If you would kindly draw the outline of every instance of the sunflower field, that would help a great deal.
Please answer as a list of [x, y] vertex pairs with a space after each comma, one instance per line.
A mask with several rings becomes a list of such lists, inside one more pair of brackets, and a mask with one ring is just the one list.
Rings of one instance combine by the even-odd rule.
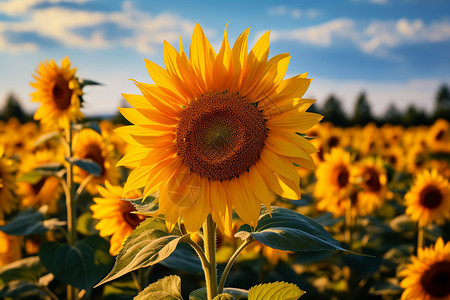
[[269, 33], [265, 34], [248, 50], [248, 30], [244, 31], [231, 47], [225, 30], [221, 47], [216, 52], [197, 24], [189, 51], [164, 43], [164, 68], [146, 59], [145, 64], [153, 83], [135, 82], [137, 94], [122, 94], [130, 106], [119, 109], [124, 118], [122, 124], [85, 118], [83, 104], [90, 101], [83, 88], [100, 84], [80, 78], [67, 57], [58, 62], [52, 59], [40, 63], [33, 74], [31, 101], [40, 103], [32, 121], [22, 123], [13, 117], [0, 124], [0, 299], [166, 299], [450, 299], [450, 241], [450, 130], [450, 123], [443, 116], [428, 126], [374, 125], [338, 127], [310, 109], [315, 100], [302, 98], [311, 81], [306, 73], [285, 79], [290, 55], [279, 54], [269, 58]]

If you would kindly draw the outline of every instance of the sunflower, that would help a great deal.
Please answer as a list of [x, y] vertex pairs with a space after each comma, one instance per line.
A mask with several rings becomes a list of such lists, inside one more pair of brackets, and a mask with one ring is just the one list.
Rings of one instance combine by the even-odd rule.
[[333, 148], [330, 153], [326, 153], [324, 156], [325, 160], [318, 167], [316, 171], [316, 176], [317, 180], [314, 192], [315, 197], [320, 199], [317, 205], [318, 209], [332, 212], [336, 217], [344, 214], [350, 200], [349, 197], [352, 185], [351, 184], [351, 167], [352, 159], [349, 153], [341, 148]]
[[[62, 191], [58, 177], [50, 176], [45, 176], [35, 183], [23, 182], [18, 182], [17, 194], [21, 197], [21, 205], [24, 207], [28, 207], [33, 206], [37, 208], [45, 204], [49, 205], [49, 213], [55, 213], [57, 210], [57, 203]], [[62, 157], [53, 151], [43, 150], [37, 152], [34, 154], [29, 154], [23, 157], [20, 167], [20, 170], [22, 174], [29, 172], [41, 165], [57, 161], [62, 162]]]
[[352, 214], [361, 216], [368, 215], [381, 206], [386, 198], [389, 197], [389, 193], [386, 187], [387, 181], [386, 169], [383, 167], [383, 163], [382, 159], [369, 157], [361, 161], [357, 167], [353, 169], [352, 176], [352, 181], [357, 185], [359, 189], [356, 193], [354, 190], [350, 196], [352, 203]]
[[439, 300], [450, 299], [450, 243], [444, 244], [443, 238], [438, 238], [434, 246], [423, 249], [418, 248], [418, 256], [411, 256], [411, 263], [404, 269], [399, 272], [399, 276], [406, 277], [400, 282], [401, 287], [405, 289], [401, 297], [402, 300], [410, 299], [431, 300]]
[[448, 180], [443, 177], [434, 169], [430, 171], [424, 170], [416, 176], [415, 181], [409, 192], [404, 196], [406, 208], [406, 214], [410, 215], [413, 220], [418, 221], [420, 226], [425, 226], [433, 223], [442, 224], [445, 220], [450, 218], [450, 186]]
[[[0, 267], [11, 263], [21, 258], [21, 237], [17, 236], [9, 235], [1, 231], [0, 232]], [[3, 224], [0, 223], [0, 225], [4, 225]]]
[[[111, 236], [110, 243], [110, 251], [111, 255], [117, 255], [121, 248], [125, 240], [141, 222], [146, 218], [141, 215], [131, 213], [136, 210], [130, 202], [122, 199], [123, 188], [119, 186], [113, 186], [107, 180], [105, 183], [105, 187], [98, 185], [97, 189], [101, 196], [93, 199], [96, 204], [90, 206], [93, 213], [93, 218], [100, 220], [96, 225], [95, 228], [100, 231], [100, 236], [104, 237]], [[131, 199], [135, 199], [142, 196], [140, 192], [134, 190], [126, 194], [124, 198]]]
[[306, 112], [315, 100], [301, 98], [311, 81], [306, 73], [283, 80], [290, 58], [289, 54], [280, 54], [268, 60], [269, 48], [269, 32], [263, 34], [248, 54], [248, 28], [237, 39], [233, 47], [229, 46], [226, 29], [220, 51], [216, 54], [198, 23], [193, 32], [189, 58], [184, 51], [180, 40], [180, 53], [165, 41], [164, 52], [165, 69], [146, 59], [147, 69], [155, 84], [135, 82], [143, 95], [123, 95], [134, 108], [120, 108], [121, 113], [134, 125], [119, 128], [116, 132], [133, 147], [118, 164], [135, 168], [130, 174], [124, 188], [124, 192], [145, 186], [144, 196], [159, 190], [159, 212], [164, 214], [169, 230], [181, 216], [187, 230], [194, 233], [201, 227], [207, 216], [211, 214], [219, 229], [226, 234], [231, 234], [232, 208], [236, 211], [243, 221], [253, 226], [257, 225], [261, 204], [270, 206], [274, 193], [290, 199], [300, 199], [299, 178], [295, 164], [309, 168], [315, 167], [310, 155], [317, 151], [308, 140], [297, 134], [310, 128], [321, 120], [322, 115]]
[[3, 156], [3, 149], [4, 148], [0, 147], [0, 221], [4, 219], [4, 215], [10, 213], [17, 205], [17, 200], [14, 194], [14, 191], [16, 187], [16, 180], [15, 176], [16, 168], [14, 161]]
[[55, 127], [64, 128], [68, 126], [70, 121], [74, 122], [83, 118], [83, 115], [80, 110], [81, 104], [81, 100], [82, 91], [78, 80], [75, 76], [76, 68], [70, 68], [71, 64], [67, 56], [61, 62], [61, 67], [58, 66], [53, 59], [49, 61], [41, 62], [41, 63], [33, 76], [36, 81], [29, 84], [37, 90], [31, 94], [33, 102], [40, 102], [41, 105], [34, 115], [34, 120], [40, 120], [42, 124], [51, 127]]
[[430, 128], [427, 134], [427, 145], [432, 152], [449, 152], [450, 146], [450, 123], [443, 119], [438, 119]]
[[[76, 139], [76, 145], [73, 157], [85, 159], [90, 159], [99, 165], [101, 168], [100, 176], [92, 178], [86, 187], [88, 192], [94, 195], [97, 191], [96, 184], [103, 184], [107, 180], [113, 184], [117, 184], [120, 177], [119, 169], [114, 167], [116, 161], [113, 154], [113, 146], [103, 139], [103, 137], [92, 129], [82, 129], [79, 133]], [[75, 181], [80, 182], [88, 176], [88, 172], [80, 168], [76, 167], [75, 170]]]

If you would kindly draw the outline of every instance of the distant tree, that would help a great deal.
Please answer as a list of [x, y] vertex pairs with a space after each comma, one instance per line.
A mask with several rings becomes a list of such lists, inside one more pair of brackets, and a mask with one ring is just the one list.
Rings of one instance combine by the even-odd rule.
[[381, 124], [386, 123], [388, 123], [394, 125], [400, 125], [402, 122], [402, 118], [403, 118], [402, 114], [398, 109], [394, 103], [391, 103], [388, 107], [383, 117], [381, 117], [379, 121], [380, 121]]
[[347, 117], [342, 109], [340, 100], [333, 95], [330, 95], [329, 97], [324, 104], [322, 114], [323, 112], [324, 117], [323, 121], [327, 121], [330, 122], [336, 126], [346, 126], [348, 125], [348, 121]]
[[439, 89], [436, 96], [435, 110], [433, 116], [435, 120], [439, 118], [443, 118], [449, 120], [450, 122], [450, 92], [447, 86], [448, 85], [443, 84]]
[[31, 119], [31, 117], [27, 115], [20, 104], [20, 103], [16, 96], [12, 93], [10, 93], [7, 97], [7, 99], [1, 113], [1, 117], [0, 118], [5, 121], [13, 117], [17, 118], [21, 123], [25, 123]]
[[308, 112], [312, 112], [322, 114], [321, 109], [315, 104], [317, 103], [313, 103], [308, 110]]
[[414, 105], [410, 105], [407, 109], [404, 115], [403, 122], [405, 126], [416, 126], [418, 125], [427, 124], [428, 122], [427, 116], [423, 110], [418, 110]]
[[359, 125], [363, 126], [366, 125], [371, 122], [375, 120], [374, 119], [372, 115], [370, 106], [366, 98], [366, 96], [365, 92], [361, 92], [361, 94], [359, 95], [356, 103], [354, 112], [352, 120], [354, 125]]

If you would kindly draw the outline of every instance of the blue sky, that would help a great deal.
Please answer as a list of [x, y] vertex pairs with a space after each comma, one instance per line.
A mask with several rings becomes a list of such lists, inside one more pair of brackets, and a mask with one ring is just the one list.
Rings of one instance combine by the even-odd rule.
[[443, 83], [450, 85], [450, 0], [408, 0], [248, 1], [213, 1], [65, 0], [0, 0], [0, 107], [9, 92], [14, 92], [30, 113], [38, 107], [30, 102], [32, 73], [42, 60], [53, 58], [59, 62], [66, 54], [78, 70], [78, 77], [100, 81], [105, 85], [85, 88], [86, 114], [114, 114], [121, 101], [121, 93], [139, 93], [128, 78], [151, 83], [144, 64], [144, 57], [162, 65], [162, 40], [166, 40], [178, 48], [179, 35], [183, 35], [183, 45], [188, 48], [194, 24], [198, 22], [217, 51], [220, 46], [223, 31], [227, 22], [230, 44], [246, 28], [250, 27], [250, 45], [265, 31], [271, 30], [271, 56], [288, 51], [292, 56], [287, 76], [308, 72], [313, 81], [306, 95], [317, 99], [320, 107], [332, 92], [341, 99], [346, 110], [350, 111], [359, 92], [366, 91], [374, 113], [382, 114], [391, 102], [395, 102], [398, 108], [403, 109], [411, 104], [429, 111], [433, 108], [435, 93]]

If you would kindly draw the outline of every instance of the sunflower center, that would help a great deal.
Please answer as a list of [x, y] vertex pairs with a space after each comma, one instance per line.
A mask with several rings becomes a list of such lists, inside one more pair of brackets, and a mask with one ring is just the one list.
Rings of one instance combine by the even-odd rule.
[[331, 149], [338, 146], [339, 144], [339, 138], [335, 136], [331, 136], [333, 137], [330, 137], [328, 141], [328, 145], [329, 149]]
[[445, 133], [445, 132], [444, 130], [440, 130], [437, 134], [436, 136], [436, 140], [438, 140], [438, 141], [442, 139], [444, 137]]
[[38, 194], [44, 185], [46, 181], [46, 177], [42, 178], [36, 183], [31, 185], [32, 189], [34, 193], [34, 194]]
[[364, 178], [364, 182], [369, 191], [374, 192], [376, 192], [380, 190], [381, 188], [381, 184], [379, 180], [379, 176], [378, 172], [374, 169], [369, 167], [365, 171]]
[[145, 218], [144, 216], [132, 213], [132, 212], [136, 210], [133, 205], [129, 202], [128, 201], [124, 201], [124, 205], [121, 210], [123, 211], [122, 214], [124, 221], [129, 225], [134, 228], [136, 228]]
[[450, 261], [442, 261], [434, 264], [430, 266], [428, 270], [424, 272], [420, 279], [421, 284], [426, 293], [434, 297], [442, 297], [446, 296], [450, 294]]
[[234, 178], [246, 171], [258, 160], [265, 141], [267, 129], [264, 124], [264, 117], [257, 108], [237, 93], [229, 93], [225, 92], [205, 95], [193, 101], [183, 110], [177, 129], [177, 138], [176, 142], [179, 154], [187, 166], [194, 172], [211, 180], [225, 180]]
[[349, 173], [346, 167], [344, 166], [339, 166], [336, 170], [336, 184], [340, 187], [338, 188], [342, 188], [346, 187], [349, 181]]
[[431, 186], [427, 186], [421, 191], [420, 196], [420, 204], [425, 207], [429, 209], [432, 209], [437, 207], [441, 204], [442, 200], [442, 196], [443, 196], [441, 192], [437, 187], [433, 186], [429, 185]]
[[55, 80], [52, 90], [51, 89], [53, 99], [56, 106], [59, 110], [65, 110], [69, 107], [71, 103], [72, 91], [69, 87], [69, 83], [66, 81], [62, 75], [58, 75], [58, 76]]

